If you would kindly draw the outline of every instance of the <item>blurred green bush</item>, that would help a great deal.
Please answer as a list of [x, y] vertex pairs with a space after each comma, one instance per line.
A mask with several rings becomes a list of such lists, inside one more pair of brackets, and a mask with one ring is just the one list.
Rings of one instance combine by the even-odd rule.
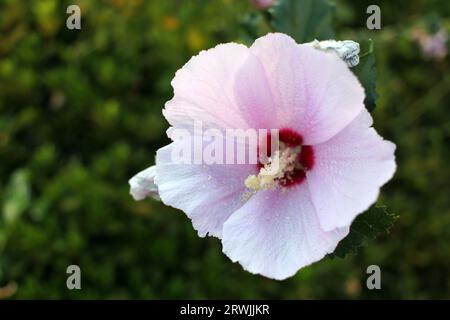
[[[397, 143], [398, 170], [394, 179], [384, 188], [379, 202], [401, 216], [391, 233], [346, 259], [328, 259], [304, 269], [288, 281], [278, 282], [249, 274], [222, 255], [220, 242], [213, 238], [199, 239], [183, 213], [151, 200], [134, 202], [128, 194], [127, 180], [136, 172], [152, 164], [155, 151], [168, 142], [164, 132], [168, 125], [161, 114], [162, 105], [173, 96], [170, 81], [175, 73], [193, 54], [222, 42], [235, 41], [243, 36], [240, 26], [244, 16], [252, 10], [246, 1], [230, 0], [198, 1], [164, 1], [118, 0], [109, 1], [1, 0], [0, 8], [0, 298], [364, 298], [450, 298], [450, 190], [449, 149], [450, 119], [448, 115], [450, 78], [448, 59], [439, 61], [424, 58], [410, 34], [413, 27], [440, 24], [449, 30], [450, 7], [446, 0], [378, 1], [382, 11], [382, 30], [365, 30], [367, 1], [337, 1], [338, 38], [372, 37], [377, 45], [379, 105], [374, 114], [376, 128], [384, 137]], [[73, 3], [80, 5], [82, 12], [82, 30], [73, 32], [65, 28], [66, 7]], [[366, 266], [378, 264], [382, 270], [382, 291], [365, 290]], [[66, 267], [77, 263], [82, 269], [82, 291], [66, 289]]]

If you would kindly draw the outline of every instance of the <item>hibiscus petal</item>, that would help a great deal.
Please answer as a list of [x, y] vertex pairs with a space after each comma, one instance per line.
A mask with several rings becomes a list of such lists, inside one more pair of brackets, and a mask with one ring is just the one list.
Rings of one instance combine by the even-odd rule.
[[242, 198], [245, 192], [244, 181], [249, 174], [254, 174], [257, 169], [255, 165], [219, 164], [182, 164], [173, 160], [172, 152], [175, 148], [179, 149], [183, 144], [190, 143], [190, 141], [177, 140], [158, 150], [156, 160], [157, 166], [156, 181], [161, 199], [165, 204], [183, 210], [192, 221], [193, 226], [198, 232], [199, 236], [204, 237], [208, 233], [213, 236], [221, 238], [223, 224], [233, 212], [243, 205]]
[[327, 142], [314, 146], [315, 163], [313, 169], [308, 171], [306, 180], [312, 195], [313, 202], [318, 213], [321, 225], [324, 230], [331, 230], [336, 228], [350, 225], [355, 217], [369, 208], [376, 200], [379, 194], [380, 187], [392, 178], [396, 168], [394, 152], [395, 144], [385, 140], [371, 127], [372, 119], [369, 113], [364, 109], [356, 119], [343, 130]]
[[[203, 121], [205, 127], [222, 128], [238, 128], [245, 129], [249, 127], [239, 105], [235, 100], [234, 83], [237, 73], [241, 67], [249, 59], [250, 51], [246, 46], [234, 43], [219, 44], [214, 48], [201, 52], [196, 56], [192, 58], [181, 69], [177, 71], [172, 83], [174, 90], [174, 98], [166, 103], [163, 114], [172, 126], [180, 128], [190, 128], [194, 120]], [[253, 116], [247, 112], [246, 116]]]
[[299, 269], [319, 260], [329, 253], [333, 252], [339, 241], [348, 234], [349, 228], [338, 229], [325, 233], [320, 227], [316, 212], [310, 198], [309, 190], [303, 184], [283, 191], [279, 190], [270, 190], [259, 192], [252, 197], [247, 203], [233, 214], [224, 224], [222, 241], [223, 245], [223, 252], [234, 262], [238, 261], [247, 271], [275, 279], [280, 280], [293, 276]]
[[279, 105], [273, 116], [277, 118], [280, 127], [290, 127], [302, 134], [305, 144], [312, 144], [324, 142], [340, 131], [354, 119], [364, 107], [364, 90], [357, 79], [342, 60], [334, 54], [322, 52], [305, 45], [300, 45], [287, 35], [277, 33], [273, 33], [257, 39], [250, 49], [262, 62], [274, 99]]
[[255, 129], [262, 128], [268, 129], [277, 128], [276, 118], [273, 116], [276, 111], [276, 107], [268, 80], [266, 76], [264, 68], [260, 60], [255, 55], [250, 54], [236, 75], [236, 79], [234, 84], [235, 98], [243, 115], [250, 127]]

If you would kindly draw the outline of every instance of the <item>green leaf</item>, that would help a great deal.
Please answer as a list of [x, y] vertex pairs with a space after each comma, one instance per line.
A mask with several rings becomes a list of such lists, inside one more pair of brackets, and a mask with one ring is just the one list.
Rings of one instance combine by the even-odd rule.
[[272, 30], [269, 23], [270, 19], [270, 14], [266, 11], [260, 13], [252, 12], [246, 15], [242, 20], [240, 24], [241, 28], [240, 29], [240, 37], [243, 42], [249, 46], [253, 44], [253, 43], [261, 34], [266, 34]]
[[2, 208], [3, 218], [6, 223], [11, 223], [15, 221], [28, 207], [30, 203], [31, 197], [30, 185], [28, 172], [24, 169], [21, 169], [14, 172], [8, 185], [7, 185], [3, 199], [3, 204]]
[[256, 14], [255, 12], [251, 12], [251, 13], [246, 15], [241, 22], [241, 29], [243, 34], [241, 37], [245, 43], [252, 43], [258, 36], [258, 30], [257, 26], [259, 22], [260, 19], [261, 21], [261, 16]]
[[300, 43], [312, 41], [315, 39], [322, 40], [330, 39], [334, 37], [333, 21], [335, 9], [334, 5], [325, 0], [281, 0], [269, 10], [272, 16], [272, 22], [273, 28], [277, 31], [285, 33], [293, 37], [296, 41]]
[[365, 246], [371, 241], [381, 234], [388, 232], [394, 223], [398, 218], [398, 216], [387, 211], [385, 206], [373, 206], [368, 211], [357, 217], [351, 226], [349, 234], [338, 245], [335, 251], [329, 255], [331, 258], [337, 257], [344, 258], [347, 254], [356, 252], [358, 248]]
[[376, 89], [376, 75], [375, 54], [373, 48], [373, 41], [370, 39], [360, 43], [360, 61], [358, 65], [352, 69], [355, 75], [357, 76], [365, 90], [366, 95], [364, 103], [368, 111], [371, 112], [375, 109], [376, 105], [377, 96]]

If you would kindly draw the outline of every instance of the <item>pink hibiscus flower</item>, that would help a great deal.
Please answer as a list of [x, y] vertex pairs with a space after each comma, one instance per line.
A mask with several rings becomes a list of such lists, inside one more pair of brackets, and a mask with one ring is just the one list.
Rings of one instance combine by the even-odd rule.
[[276, 0], [250, 0], [250, 2], [255, 8], [260, 9], [266, 9], [274, 5], [275, 1]]
[[[284, 279], [293, 275], [301, 268], [321, 259], [326, 255], [334, 251], [339, 241], [347, 235], [352, 221], [376, 201], [381, 186], [393, 176], [396, 167], [394, 154], [395, 145], [379, 136], [372, 127], [372, 118], [363, 105], [364, 89], [345, 63], [336, 54], [323, 52], [306, 45], [297, 44], [293, 39], [283, 34], [273, 33], [257, 39], [250, 48], [236, 43], [221, 44], [194, 57], [177, 72], [172, 82], [175, 97], [167, 103], [163, 112], [171, 127], [168, 133], [174, 142], [158, 150], [155, 167], [144, 171], [130, 180], [132, 194], [137, 199], [158, 194], [164, 203], [184, 211], [201, 237], [208, 234], [221, 239], [224, 253], [234, 262], [239, 262], [247, 271], [275, 279]], [[230, 128], [245, 129], [279, 129], [278, 171], [267, 179], [263, 174], [272, 164], [181, 164], [173, 161], [173, 149], [187, 142], [172, 135], [175, 128], [193, 132], [193, 121], [201, 120], [205, 127], [222, 130]]]

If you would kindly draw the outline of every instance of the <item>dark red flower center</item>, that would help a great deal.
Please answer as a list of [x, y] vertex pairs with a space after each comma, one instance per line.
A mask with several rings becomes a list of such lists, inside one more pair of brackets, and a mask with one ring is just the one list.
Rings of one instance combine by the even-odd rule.
[[[289, 164], [289, 168], [283, 173], [283, 176], [276, 179], [278, 184], [284, 187], [288, 187], [303, 182], [306, 177], [306, 171], [311, 170], [314, 165], [314, 154], [313, 147], [309, 145], [303, 145], [303, 139], [301, 135], [292, 129], [284, 128], [279, 130], [279, 154], [289, 154], [288, 150], [294, 152], [294, 160]], [[267, 140], [262, 142], [262, 143], [267, 146], [267, 156], [272, 158], [271, 142], [272, 138], [269, 132]], [[265, 167], [258, 157], [258, 169]], [[261, 156], [260, 151], [265, 149], [261, 147], [261, 142], [257, 153]]]

